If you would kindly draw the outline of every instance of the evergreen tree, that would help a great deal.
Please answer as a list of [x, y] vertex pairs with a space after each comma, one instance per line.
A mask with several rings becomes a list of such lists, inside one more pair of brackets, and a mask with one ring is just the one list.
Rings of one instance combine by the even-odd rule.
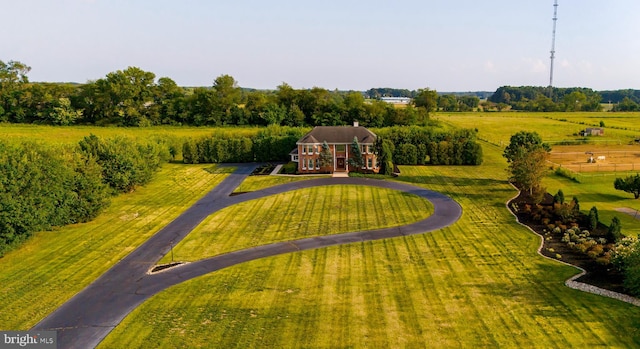
[[619, 240], [623, 237], [621, 231], [621, 225], [620, 221], [617, 217], [613, 217], [613, 218], [609, 227], [608, 232], [610, 236], [614, 241], [618, 241]]
[[322, 149], [319, 156], [320, 165], [322, 168], [333, 167], [333, 155], [327, 142], [328, 141], [324, 141], [322, 147]]
[[591, 230], [592, 231], [593, 231], [597, 228], [599, 220], [597, 207], [593, 206], [590, 210], [589, 213], [588, 218], [589, 216], [589, 222]]
[[357, 137], [354, 137], [351, 146], [351, 152], [349, 162], [350, 166], [354, 167], [357, 170], [361, 170], [364, 165], [364, 160], [362, 156], [360, 144], [359, 143]]

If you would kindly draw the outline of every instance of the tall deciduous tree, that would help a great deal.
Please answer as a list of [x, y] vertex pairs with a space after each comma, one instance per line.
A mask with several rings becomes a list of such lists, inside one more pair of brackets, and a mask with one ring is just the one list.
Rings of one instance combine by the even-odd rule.
[[74, 123], [78, 119], [82, 116], [82, 110], [76, 110], [71, 107], [71, 103], [69, 99], [63, 97], [58, 99], [51, 109], [49, 113], [47, 118], [50, 123], [54, 125], [69, 125]]
[[420, 89], [417, 93], [413, 100], [414, 105], [419, 108], [423, 108], [429, 113], [435, 111], [437, 107], [438, 103], [438, 96], [436, 90], [424, 89]]
[[136, 67], [130, 67], [124, 70], [108, 73], [106, 77], [83, 86], [82, 91], [85, 114], [90, 120], [97, 121], [105, 118], [109, 122], [127, 126], [137, 126], [149, 123], [148, 117], [149, 107], [154, 104], [155, 74]]
[[521, 189], [527, 191], [532, 195], [534, 191], [540, 192], [540, 184], [542, 179], [548, 171], [546, 164], [550, 147], [546, 144], [542, 142], [541, 138], [536, 132], [520, 131], [512, 136], [509, 144], [504, 151], [503, 155], [509, 164], [509, 170], [513, 180], [521, 185]]
[[524, 149], [520, 149], [516, 154], [513, 161], [509, 162], [509, 170], [514, 181], [521, 185], [521, 189], [527, 191], [531, 194], [542, 192], [541, 184], [542, 178], [548, 173], [548, 169], [545, 163], [548, 158], [548, 152], [540, 148], [538, 148], [531, 151], [525, 151]]
[[231, 118], [232, 108], [238, 105], [242, 98], [242, 90], [238, 87], [237, 82], [231, 75], [221, 75], [215, 79], [213, 86], [214, 94], [214, 112], [219, 122], [217, 123], [226, 124], [231, 123]]
[[542, 142], [540, 135], [536, 132], [520, 131], [510, 137], [510, 144], [504, 149], [503, 155], [507, 160], [507, 162], [512, 162], [521, 150], [527, 151], [531, 151], [537, 149], [542, 149], [548, 152], [552, 150], [549, 145]]
[[633, 194], [636, 199], [640, 198], [640, 174], [636, 174], [635, 176], [629, 176], [625, 178], [618, 178], [614, 181], [614, 185], [615, 189], [624, 191]]
[[22, 101], [28, 81], [27, 75], [31, 68], [25, 64], [17, 61], [10, 61], [6, 63], [0, 60], [0, 121], [21, 122], [25, 121], [26, 112]]

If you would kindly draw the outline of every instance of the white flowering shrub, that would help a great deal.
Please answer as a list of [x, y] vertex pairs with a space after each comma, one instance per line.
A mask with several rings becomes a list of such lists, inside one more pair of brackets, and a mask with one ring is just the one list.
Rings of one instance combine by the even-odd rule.
[[612, 253], [611, 261], [617, 268], [623, 272], [624, 276], [624, 286], [632, 295], [640, 296], [640, 237], [624, 237], [618, 241]]

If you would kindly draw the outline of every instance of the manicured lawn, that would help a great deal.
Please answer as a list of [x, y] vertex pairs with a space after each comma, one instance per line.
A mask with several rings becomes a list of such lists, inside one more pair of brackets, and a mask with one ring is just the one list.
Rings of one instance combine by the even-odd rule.
[[243, 192], [247, 192], [254, 191], [266, 188], [277, 185], [293, 182], [314, 179], [327, 176], [276, 176], [265, 175], [261, 176], [250, 176], [239, 186], [234, 192], [238, 193]]
[[[271, 347], [340, 348], [489, 347], [538, 348], [561, 347], [640, 347], [640, 308], [624, 303], [570, 289], [564, 286], [564, 281], [578, 270], [541, 257], [536, 252], [540, 238], [517, 224], [505, 207], [505, 202], [517, 193], [505, 180], [504, 163], [499, 148], [484, 144], [485, 162], [481, 167], [402, 167], [402, 180], [446, 193], [458, 201], [464, 209], [461, 220], [448, 228], [422, 235], [346, 245], [267, 258], [229, 268], [173, 287], [157, 295], [130, 314], [105, 340], [100, 347], [109, 349], [126, 343], [129, 348], [216, 347], [254, 348]], [[238, 212], [237, 221], [252, 221], [255, 211]], [[305, 196], [304, 191], [295, 191], [293, 195]], [[231, 230], [221, 234], [238, 234]]]
[[[412, 223], [428, 217], [433, 211], [433, 206], [429, 201], [412, 194], [379, 188], [358, 186], [327, 186], [298, 190], [242, 203], [222, 210], [206, 219], [173, 249], [174, 259], [184, 261], [192, 261], [244, 248], [282, 241], [354, 231], [369, 230]], [[161, 262], [170, 262], [171, 256], [167, 255]]]
[[9, 253], [0, 260], [0, 330], [28, 329], [86, 286], [187, 208], [226, 177], [229, 168], [216, 170], [213, 165], [190, 165], [166, 164], [149, 185], [129, 194], [113, 199], [110, 207], [94, 221], [65, 227], [55, 231], [38, 233], [17, 250]]

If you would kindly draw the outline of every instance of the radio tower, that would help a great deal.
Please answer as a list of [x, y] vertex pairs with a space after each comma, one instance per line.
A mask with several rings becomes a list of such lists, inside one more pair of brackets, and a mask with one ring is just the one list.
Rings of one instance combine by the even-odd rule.
[[552, 41], [550, 61], [550, 72], [549, 93], [549, 97], [552, 98], [553, 92], [553, 72], [554, 68], [555, 50], [556, 27], [557, 20], [557, 16], [558, 0], [554, 0], [554, 9], [553, 22]]

